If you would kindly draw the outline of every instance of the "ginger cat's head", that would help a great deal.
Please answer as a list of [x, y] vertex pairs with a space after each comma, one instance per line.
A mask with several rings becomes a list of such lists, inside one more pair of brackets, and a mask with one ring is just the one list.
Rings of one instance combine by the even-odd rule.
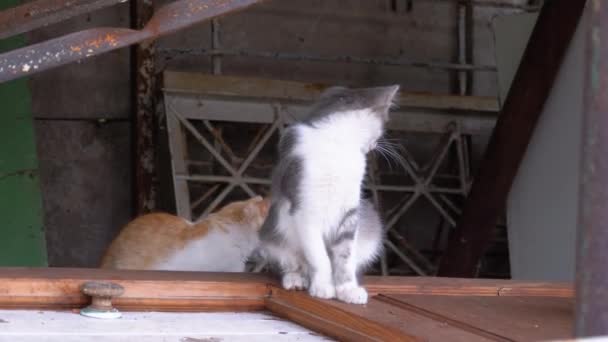
[[232, 223], [250, 227], [256, 231], [260, 229], [268, 213], [270, 205], [269, 200], [260, 196], [256, 196], [247, 200], [233, 202], [220, 209], [214, 216], [222, 217], [224, 220], [229, 219]]

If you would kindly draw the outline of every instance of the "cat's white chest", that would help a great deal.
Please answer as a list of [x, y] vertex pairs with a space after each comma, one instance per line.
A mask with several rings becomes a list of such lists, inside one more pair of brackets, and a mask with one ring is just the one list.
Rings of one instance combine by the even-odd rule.
[[365, 172], [365, 159], [360, 155], [353, 153], [340, 153], [338, 150], [320, 155], [307, 156], [305, 162], [305, 168], [303, 178], [305, 185], [305, 192], [311, 191], [310, 196], [320, 195], [324, 197], [336, 204], [340, 204], [339, 202], [345, 201], [344, 206], [356, 205], [360, 195], [360, 188]]
[[339, 126], [321, 134], [314, 130], [303, 130], [300, 135], [302, 142], [295, 152], [304, 160], [304, 180], [310, 186], [332, 192], [335, 196], [337, 192], [357, 192], [364, 177], [366, 165], [365, 155], [361, 153], [356, 133], [341, 130]]
[[187, 243], [183, 248], [156, 265], [155, 269], [182, 271], [230, 272], [243, 272], [245, 269], [245, 262], [247, 257], [257, 245], [255, 242], [258, 239], [254, 231], [243, 231], [237, 232], [230, 230], [226, 231], [218, 229], [213, 229], [204, 237]]

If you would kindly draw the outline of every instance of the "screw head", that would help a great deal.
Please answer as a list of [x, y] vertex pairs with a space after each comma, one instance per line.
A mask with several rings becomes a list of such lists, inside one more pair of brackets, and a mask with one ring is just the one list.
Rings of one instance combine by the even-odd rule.
[[81, 289], [84, 294], [93, 297], [116, 297], [121, 296], [124, 292], [124, 288], [120, 285], [114, 283], [92, 282], [87, 282], [83, 284]]

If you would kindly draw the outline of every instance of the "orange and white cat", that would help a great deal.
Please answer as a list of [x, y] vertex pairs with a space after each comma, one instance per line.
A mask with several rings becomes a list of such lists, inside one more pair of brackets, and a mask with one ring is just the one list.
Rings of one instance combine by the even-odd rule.
[[176, 216], [164, 213], [154, 213], [140, 216], [125, 226], [109, 247], [102, 260], [101, 267], [115, 269], [185, 271], [234, 272], [245, 272], [247, 259], [259, 244], [258, 232], [268, 213], [269, 201], [258, 196], [247, 200], [233, 202], [195, 223]]

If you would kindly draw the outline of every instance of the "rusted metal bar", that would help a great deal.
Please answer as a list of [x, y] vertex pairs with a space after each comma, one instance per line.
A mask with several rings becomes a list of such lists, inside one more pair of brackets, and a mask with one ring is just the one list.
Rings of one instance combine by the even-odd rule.
[[486, 151], [477, 176], [465, 203], [462, 215], [456, 229], [450, 236], [446, 252], [443, 257], [439, 271], [439, 276], [473, 277], [479, 262], [492, 236], [498, 217], [504, 210], [507, 196], [546, 100], [549, 94], [565, 53], [576, 29], [586, 0], [553, 0], [547, 2], [542, 9], [500, 115]]
[[2, 39], [27, 32], [52, 24], [60, 22], [79, 15], [87, 13], [117, 4], [126, 2], [129, 0], [38, 0], [28, 2], [24, 4], [10, 8], [0, 12], [0, 39]]
[[[146, 40], [133, 47], [132, 62], [133, 69], [134, 115], [133, 125], [135, 154], [134, 166], [135, 180], [135, 214], [140, 215], [153, 211], [156, 206], [156, 186], [154, 181], [156, 173], [156, 162], [154, 144], [155, 92], [156, 86], [154, 59], [155, 45], [153, 40]], [[154, 7], [151, 1], [145, 0], [131, 0], [132, 26], [136, 29], [142, 29], [153, 16]]]
[[12, 80], [20, 77], [56, 67], [131, 45], [146, 40], [160, 37], [191, 26], [199, 22], [221, 15], [246, 8], [264, 0], [178, 0], [160, 8], [142, 30], [137, 30], [122, 28], [97, 28], [81, 31], [5, 53], [0, 55], [0, 82]]
[[589, 24], [587, 33], [586, 80], [585, 89], [581, 176], [579, 196], [579, 210], [578, 225], [579, 233], [576, 294], [577, 302], [575, 331], [576, 337], [608, 336], [608, 272], [606, 272], [606, 263], [608, 259], [608, 158], [608, 88], [608, 5], [602, 0], [591, 0], [589, 4]]

